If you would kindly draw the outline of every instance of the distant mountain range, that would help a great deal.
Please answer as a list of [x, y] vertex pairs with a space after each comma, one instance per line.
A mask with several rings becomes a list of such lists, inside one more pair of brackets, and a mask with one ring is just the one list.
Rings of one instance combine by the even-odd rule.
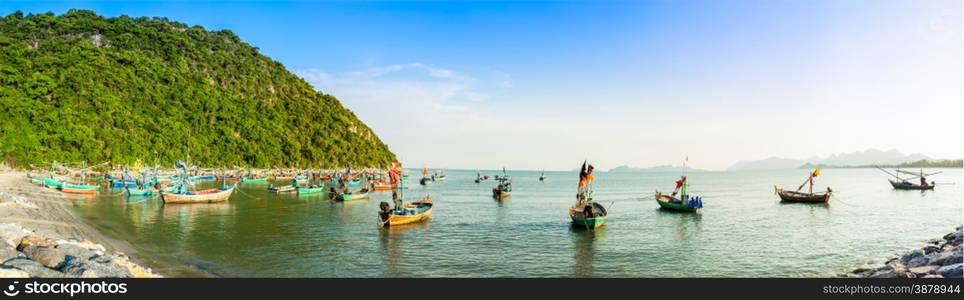
[[679, 171], [699, 172], [704, 170], [695, 169], [688, 167], [665, 165], [645, 168], [631, 167], [624, 165], [608, 170], [608, 172], [681, 172]]
[[744, 170], [792, 169], [807, 166], [840, 167], [846, 167], [876, 165], [895, 165], [923, 160], [933, 160], [929, 157], [921, 154], [913, 154], [905, 155], [895, 149], [884, 151], [873, 149], [867, 150], [849, 153], [835, 154], [824, 158], [816, 157], [804, 160], [773, 157], [761, 160], [745, 161], [740, 161], [728, 168], [729, 171]]

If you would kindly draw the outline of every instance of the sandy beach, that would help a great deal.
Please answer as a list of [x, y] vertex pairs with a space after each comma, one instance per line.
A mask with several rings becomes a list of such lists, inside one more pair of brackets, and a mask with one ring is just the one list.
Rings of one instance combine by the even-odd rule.
[[0, 167], [0, 240], [0, 258], [3, 262], [0, 266], [0, 276], [5, 277], [161, 277], [137, 263], [136, 254], [127, 242], [110, 239], [86, 224], [71, 211], [72, 199], [61, 192], [29, 183], [28, 173]]

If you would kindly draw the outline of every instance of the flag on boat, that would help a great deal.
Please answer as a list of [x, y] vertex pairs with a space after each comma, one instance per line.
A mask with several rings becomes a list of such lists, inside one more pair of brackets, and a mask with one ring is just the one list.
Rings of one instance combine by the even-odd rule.
[[816, 178], [815, 177], [819, 176], [819, 175], [821, 171], [820, 167], [819, 169], [818, 167], [813, 173], [812, 171], [811, 177], [812, 177]]
[[584, 188], [587, 184], [591, 183], [593, 179], [592, 172], [594, 168], [591, 164], [589, 164], [585, 161], [581, 168], [580, 173], [580, 178], [578, 188], [580, 189]]

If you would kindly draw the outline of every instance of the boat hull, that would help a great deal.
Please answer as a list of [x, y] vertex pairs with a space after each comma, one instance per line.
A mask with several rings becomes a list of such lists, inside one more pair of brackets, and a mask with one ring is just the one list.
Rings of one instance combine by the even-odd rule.
[[598, 213], [591, 217], [587, 217], [583, 209], [586, 206], [574, 205], [569, 208], [569, 214], [572, 220], [572, 224], [576, 226], [592, 230], [604, 226], [609, 212], [601, 205], [595, 202], [591, 202], [594, 208]]
[[257, 179], [242, 179], [241, 183], [242, 182], [247, 183], [265, 183], [267, 182], [267, 178], [261, 178]]
[[808, 194], [776, 188], [775, 188], [778, 195], [782, 201], [787, 202], [814, 203], [827, 203], [831, 196], [832, 192]]
[[161, 193], [163, 201], [166, 203], [203, 203], [220, 202], [228, 200], [236, 187], [232, 186], [226, 189], [213, 189], [195, 192], [190, 194]]
[[298, 190], [297, 190], [299, 194], [313, 194], [324, 193], [324, 188], [298, 188]]
[[679, 200], [668, 195], [657, 195], [656, 200], [659, 205], [663, 209], [682, 212], [697, 212], [698, 208], [689, 206], [684, 203], [680, 202], [675, 202], [675, 200]]
[[344, 201], [348, 201], [361, 200], [369, 198], [369, 193], [363, 193], [361, 194], [346, 194], [338, 196], [338, 199], [335, 200]]
[[388, 191], [394, 189], [394, 186], [385, 184], [381, 184], [377, 185], [374, 185], [373, 188], [376, 191]]
[[402, 206], [403, 208], [409, 210], [414, 213], [404, 215], [393, 212], [387, 221], [381, 220], [378, 221], [385, 227], [392, 226], [396, 226], [421, 222], [429, 218], [433, 208], [433, 204], [431, 200], [421, 200], [408, 203]]
[[127, 191], [128, 195], [133, 196], [151, 196], [157, 193], [157, 190], [153, 189], [128, 189]]
[[66, 193], [77, 194], [96, 194], [99, 189], [98, 187], [88, 186], [82, 186], [65, 184], [61, 187], [61, 191]]
[[897, 182], [893, 180], [888, 180], [894, 189], [901, 190], [933, 190], [935, 186], [936, 185], [931, 185], [923, 186], [918, 184], [904, 183]]

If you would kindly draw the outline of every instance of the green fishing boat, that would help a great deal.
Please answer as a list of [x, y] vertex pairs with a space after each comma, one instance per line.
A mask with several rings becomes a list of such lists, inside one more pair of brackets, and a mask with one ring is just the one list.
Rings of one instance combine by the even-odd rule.
[[62, 181], [48, 178], [44, 178], [46, 179], [43, 179], [43, 185], [47, 187], [60, 189], [59, 188], [63, 187], [64, 183]]
[[669, 210], [684, 212], [692, 212], [699, 213], [701, 209], [700, 205], [696, 202], [691, 206], [688, 201], [686, 202], [668, 195], [664, 195], [657, 193], [656, 195], [656, 199], [661, 208]]
[[323, 193], [325, 192], [324, 187], [310, 187], [306, 188], [304, 187], [302, 188], [298, 188], [298, 194], [314, 194]]
[[242, 182], [247, 183], [265, 183], [267, 182], [267, 178], [259, 178], [255, 179], [253, 178], [249, 179], [250, 178], [244, 178], [243, 177]]
[[335, 198], [336, 201], [349, 201], [366, 199], [370, 196], [368, 192], [363, 192], [365, 193], [351, 194], [346, 194], [340, 195]]

